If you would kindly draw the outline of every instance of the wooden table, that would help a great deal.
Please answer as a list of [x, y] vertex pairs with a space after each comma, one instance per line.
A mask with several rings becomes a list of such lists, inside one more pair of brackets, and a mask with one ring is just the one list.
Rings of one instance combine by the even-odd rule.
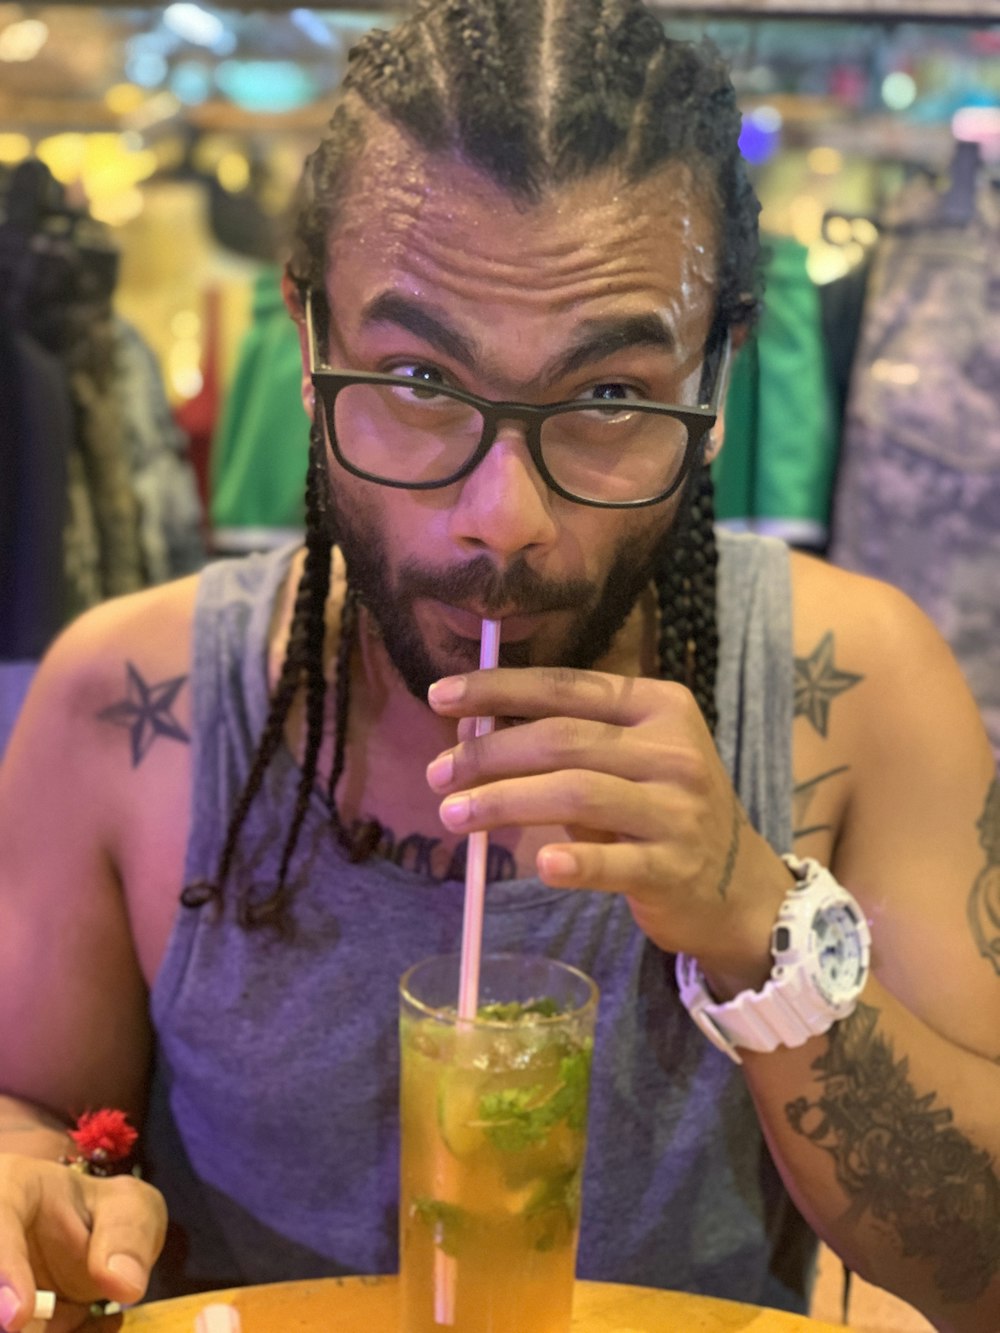
[[[122, 1333], [193, 1333], [195, 1316], [200, 1308], [212, 1302], [231, 1304], [239, 1311], [243, 1333], [389, 1333], [397, 1327], [398, 1280], [393, 1277], [356, 1277], [264, 1285], [138, 1306], [127, 1312], [121, 1324]], [[755, 1306], [642, 1287], [580, 1281], [576, 1285], [572, 1333], [843, 1333], [842, 1327]], [[107, 1319], [93, 1325], [110, 1329], [120, 1322]]]

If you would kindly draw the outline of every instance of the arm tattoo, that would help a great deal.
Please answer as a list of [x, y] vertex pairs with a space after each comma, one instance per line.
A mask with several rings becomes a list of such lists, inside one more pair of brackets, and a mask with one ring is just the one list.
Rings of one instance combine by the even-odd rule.
[[828, 631], [809, 657], [794, 658], [794, 716], [805, 716], [822, 737], [827, 737], [830, 704], [834, 698], [863, 680], [863, 676], [840, 670], [834, 664], [834, 637], [832, 631]]
[[803, 1096], [786, 1105], [786, 1116], [792, 1128], [832, 1155], [839, 1183], [852, 1200], [850, 1212], [856, 1219], [867, 1210], [877, 1222], [893, 1225], [907, 1258], [934, 1258], [937, 1287], [947, 1301], [970, 1301], [983, 1292], [1000, 1269], [1000, 1182], [993, 1170], [989, 1153], [975, 1146], [953, 1124], [952, 1110], [935, 1104], [937, 1093], [918, 1094], [909, 1082], [907, 1058], [896, 1060], [891, 1041], [876, 1034], [878, 1010], [860, 1003], [852, 1016], [832, 1028], [827, 1051], [811, 1065], [823, 1087], [814, 1102]]
[[147, 684], [132, 662], [126, 662], [127, 696], [96, 714], [99, 719], [127, 729], [130, 733], [132, 767], [137, 768], [158, 736], [163, 736], [186, 743], [191, 739], [173, 714], [172, 709], [175, 699], [188, 677], [181, 675], [156, 684]]
[[806, 825], [806, 821], [808, 810], [821, 783], [848, 770], [849, 765], [840, 765], [794, 786], [792, 794], [793, 808], [793, 838], [800, 838], [813, 833], [828, 831], [833, 827], [829, 824]]
[[995, 971], [1000, 975], [1000, 780], [994, 778], [988, 791], [983, 813], [977, 824], [980, 835], [980, 842], [986, 854], [986, 864], [976, 877], [968, 902], [968, 917], [979, 951], [983, 957], [990, 961]]

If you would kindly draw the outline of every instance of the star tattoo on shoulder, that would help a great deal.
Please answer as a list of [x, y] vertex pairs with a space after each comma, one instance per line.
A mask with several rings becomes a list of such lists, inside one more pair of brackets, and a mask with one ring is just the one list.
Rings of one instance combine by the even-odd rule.
[[131, 661], [126, 663], [127, 697], [97, 713], [99, 719], [130, 730], [132, 767], [137, 768], [158, 736], [165, 736], [187, 744], [191, 738], [173, 714], [172, 709], [179, 692], [187, 679], [184, 674], [155, 684], [148, 684]]
[[837, 669], [834, 662], [834, 635], [828, 630], [810, 656], [794, 659], [794, 716], [805, 716], [822, 737], [827, 737], [830, 704], [834, 698], [863, 680], [864, 676]]

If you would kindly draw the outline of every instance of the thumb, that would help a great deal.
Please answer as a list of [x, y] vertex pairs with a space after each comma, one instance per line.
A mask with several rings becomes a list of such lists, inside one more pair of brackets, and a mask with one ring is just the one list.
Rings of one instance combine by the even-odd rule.
[[88, 1254], [88, 1268], [92, 1278], [105, 1295], [123, 1304], [134, 1304], [145, 1294], [151, 1270], [162, 1248], [166, 1231], [166, 1209], [162, 1196], [146, 1183], [131, 1176], [92, 1181], [100, 1190], [99, 1206], [92, 1207], [92, 1232]]
[[35, 1283], [22, 1223], [18, 1211], [5, 1200], [0, 1206], [0, 1329], [12, 1331], [22, 1329], [34, 1316]]

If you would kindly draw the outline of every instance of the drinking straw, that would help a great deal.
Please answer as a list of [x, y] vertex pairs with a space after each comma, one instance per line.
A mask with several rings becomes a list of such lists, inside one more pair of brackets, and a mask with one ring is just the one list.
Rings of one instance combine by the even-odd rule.
[[[488, 847], [488, 832], [478, 831], [469, 835], [466, 864], [464, 909], [460, 964], [458, 1014], [461, 1019], [474, 1019], [478, 1006], [478, 999], [483, 915]], [[480, 669], [494, 669], [498, 664], [501, 623], [497, 620], [483, 619], [481, 632]], [[475, 736], [482, 736], [494, 731], [494, 717], [476, 717]]]

